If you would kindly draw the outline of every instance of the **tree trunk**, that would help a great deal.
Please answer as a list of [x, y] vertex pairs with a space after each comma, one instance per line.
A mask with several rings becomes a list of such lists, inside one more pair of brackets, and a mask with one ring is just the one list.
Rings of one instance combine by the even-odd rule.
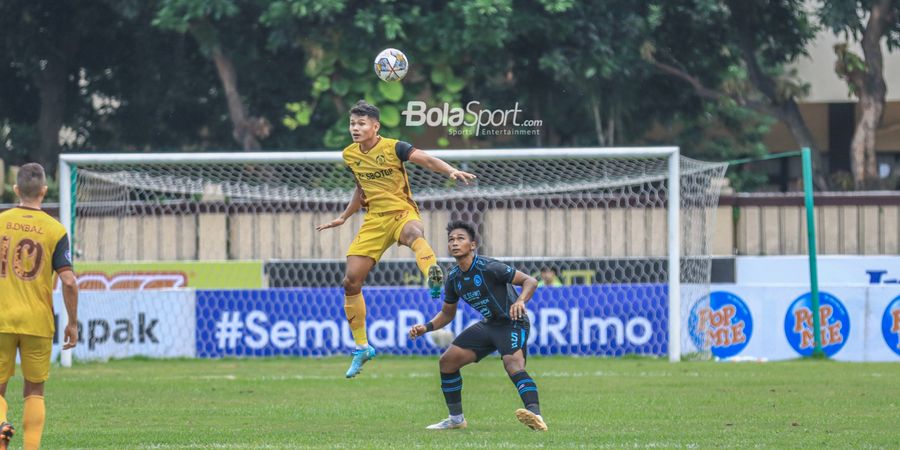
[[607, 121], [607, 137], [606, 141], [608, 146], [615, 146], [616, 123], [618, 118], [618, 113], [619, 111], [613, 102], [609, 109], [609, 115]]
[[894, 21], [891, 0], [878, 0], [872, 7], [862, 39], [862, 46], [866, 69], [860, 84], [856, 89], [862, 114], [855, 129], [851, 147], [851, 168], [856, 188], [861, 189], [869, 187], [876, 183], [878, 178], [875, 144], [875, 134], [881, 123], [886, 99], [886, 85], [883, 75], [883, 56], [881, 48], [881, 40], [889, 23]]
[[856, 189], [863, 189], [871, 187], [878, 178], [875, 150], [875, 135], [880, 123], [883, 110], [883, 104], [876, 101], [868, 95], [861, 95], [860, 104], [862, 112], [860, 119], [855, 128], [851, 146], [851, 169]]
[[811, 152], [813, 169], [813, 182], [816, 188], [820, 190], [825, 190], [829, 187], [827, 181], [824, 175], [825, 171], [821, 155], [815, 142], [812, 134], [801, 114], [798, 106], [795, 100], [790, 99], [775, 106], [779, 112], [778, 116], [785, 123], [799, 148], [805, 147], [810, 148]]
[[592, 99], [591, 105], [594, 122], [594, 125], [599, 147], [604, 147], [606, 143], [599, 103], [596, 99]]
[[39, 147], [31, 159], [41, 164], [50, 173], [54, 173], [60, 151], [59, 135], [65, 115], [66, 105], [66, 94], [70, 61], [77, 49], [77, 38], [75, 34], [70, 32], [59, 37], [56, 48], [51, 49], [45, 56], [45, 65], [39, 71], [34, 79], [39, 92], [40, 110], [37, 125], [39, 136]]
[[59, 135], [64, 116], [66, 104], [65, 86], [66, 82], [66, 70], [60, 58], [48, 58], [46, 66], [38, 75], [35, 80], [39, 91], [40, 109], [37, 126], [39, 135], [39, 146], [32, 159], [49, 170], [54, 166], [52, 158], [60, 152]]
[[237, 87], [237, 76], [232, 62], [229, 57], [225, 55], [218, 43], [212, 46], [211, 52], [217, 71], [225, 92], [229, 113], [233, 126], [233, 137], [242, 147], [245, 151], [256, 150], [262, 148], [254, 132], [254, 128], [247, 116], [246, 110]]

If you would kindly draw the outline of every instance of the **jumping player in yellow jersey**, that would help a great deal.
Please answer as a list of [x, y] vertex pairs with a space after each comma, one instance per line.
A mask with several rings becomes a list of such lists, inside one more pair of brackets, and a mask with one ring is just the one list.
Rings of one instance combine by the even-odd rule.
[[357, 376], [365, 362], [375, 357], [376, 351], [368, 342], [366, 332], [366, 308], [361, 289], [365, 278], [387, 249], [395, 243], [410, 247], [415, 253], [417, 265], [427, 279], [432, 298], [439, 298], [443, 279], [443, 271], [437, 263], [435, 253], [424, 237], [424, 228], [416, 203], [412, 198], [404, 163], [408, 161], [466, 184], [476, 175], [458, 170], [443, 161], [415, 148], [409, 143], [379, 136], [380, 114], [376, 107], [361, 100], [351, 109], [349, 130], [354, 142], [342, 151], [343, 160], [356, 179], [356, 190], [346, 209], [337, 219], [317, 227], [319, 231], [341, 225], [362, 207], [366, 208], [365, 220], [348, 250], [345, 275], [343, 282], [345, 297], [344, 308], [356, 346], [346, 378]]
[[14, 375], [17, 349], [20, 355], [22, 370], [24, 376], [23, 447], [27, 450], [39, 448], [45, 419], [44, 383], [48, 379], [53, 336], [55, 332], [52, 296], [55, 273], [60, 277], [65, 306], [68, 313], [68, 323], [64, 332], [64, 349], [74, 348], [77, 341], [77, 292], [76, 279], [72, 270], [68, 237], [62, 225], [40, 209], [47, 190], [44, 171], [40, 164], [30, 163], [22, 166], [18, 173], [14, 190], [21, 202], [18, 206], [0, 214], [0, 449], [6, 449], [15, 431], [12, 425], [7, 422], [7, 403], [5, 399], [8, 380]]

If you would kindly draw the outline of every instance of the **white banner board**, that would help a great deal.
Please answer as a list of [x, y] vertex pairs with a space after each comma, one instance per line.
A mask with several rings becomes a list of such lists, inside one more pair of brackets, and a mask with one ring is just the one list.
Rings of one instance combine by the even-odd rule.
[[[702, 302], [700, 308], [695, 308], [689, 321], [691, 337], [696, 340], [706, 339], [711, 343], [713, 355], [720, 359], [757, 359], [777, 360], [792, 359], [811, 354], [814, 346], [813, 320], [809, 288], [781, 286], [713, 285], [708, 303]], [[833, 359], [848, 361], [900, 361], [900, 285], [883, 285], [879, 286], [823, 286], [820, 290], [820, 325], [819, 334], [824, 352]]]
[[[195, 357], [196, 300], [194, 290], [161, 290], [157, 291], [84, 291], [80, 293], [78, 313], [79, 339], [72, 355], [78, 360], [103, 360], [138, 356], [157, 357]], [[64, 329], [68, 318], [61, 294], [57, 291], [54, 295], [54, 309], [56, 317], [56, 335], [54, 339], [53, 356], [55, 360], [61, 347]]]
[[[900, 285], [900, 256], [818, 256], [817, 261], [819, 283], [823, 285]], [[747, 286], [748, 285], [809, 285], [809, 258], [803, 254], [795, 256], [740, 256], [735, 258], [736, 284]]]

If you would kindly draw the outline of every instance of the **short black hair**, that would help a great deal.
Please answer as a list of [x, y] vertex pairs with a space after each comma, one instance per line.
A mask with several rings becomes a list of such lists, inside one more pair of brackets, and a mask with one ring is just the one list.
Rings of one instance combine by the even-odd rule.
[[18, 187], [20, 196], [24, 199], [29, 200], [36, 200], [40, 195], [42, 189], [46, 184], [46, 178], [44, 169], [39, 163], [27, 163], [20, 167], [17, 174], [16, 184]]
[[350, 110], [350, 115], [365, 116], [370, 117], [377, 121], [380, 121], [380, 112], [378, 108], [368, 103], [364, 100], [359, 100]]
[[470, 239], [477, 242], [475, 228], [472, 224], [461, 220], [457, 220], [455, 221], [451, 221], [447, 226], [447, 231], [448, 235], [454, 230], [458, 229], [462, 229], [466, 231]]
[[556, 275], [557, 273], [557, 271], [555, 267], [545, 266], [543, 266], [540, 271], [543, 272], [551, 272]]

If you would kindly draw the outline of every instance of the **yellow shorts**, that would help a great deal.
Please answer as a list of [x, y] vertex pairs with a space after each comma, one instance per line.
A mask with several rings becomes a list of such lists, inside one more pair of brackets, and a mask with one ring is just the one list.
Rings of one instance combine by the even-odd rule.
[[363, 223], [346, 254], [348, 256], [368, 256], [378, 262], [385, 251], [392, 245], [398, 242], [403, 227], [412, 220], [422, 220], [416, 211], [403, 210], [405, 211], [393, 211], [377, 213], [367, 213]]
[[15, 373], [17, 348], [21, 357], [22, 371], [25, 379], [33, 383], [43, 383], [49, 378], [49, 374], [52, 346], [52, 338], [18, 334], [0, 333], [0, 384], [6, 383]]

